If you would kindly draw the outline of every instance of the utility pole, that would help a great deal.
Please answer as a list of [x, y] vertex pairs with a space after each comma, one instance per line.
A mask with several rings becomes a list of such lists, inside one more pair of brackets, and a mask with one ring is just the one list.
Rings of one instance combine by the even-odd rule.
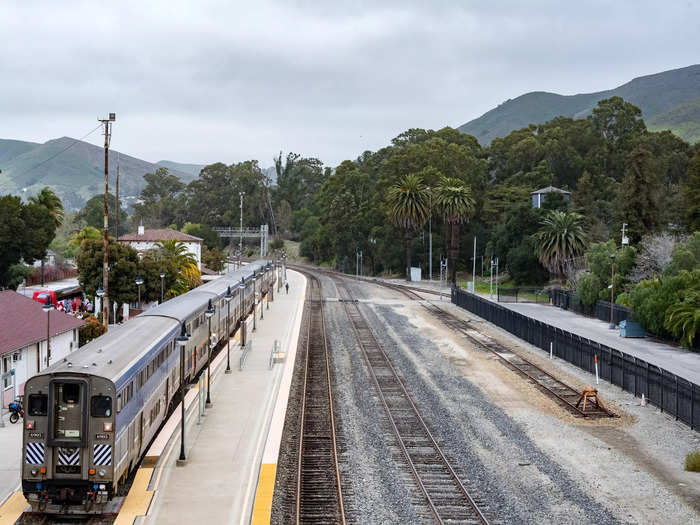
[[[104, 145], [104, 183], [105, 187], [104, 194], [104, 211], [103, 234], [103, 290], [104, 288], [103, 304], [108, 304], [108, 262], [108, 170], [109, 148], [111, 136], [111, 125], [116, 120], [115, 113], [109, 113], [109, 119], [97, 119], [104, 124], [104, 134], [105, 138]], [[104, 330], [108, 330], [109, 312], [109, 308], [106, 309], [102, 308]]]
[[119, 199], [119, 152], [117, 157], [116, 178], [115, 198], [116, 202], [115, 223], [115, 240], [118, 240], [119, 234], [118, 236], [119, 226], [119, 212], [120, 208]]
[[473, 266], [472, 281], [473, 293], [476, 293], [475, 279], [476, 275], [475, 276], [476, 261], [477, 239], [476, 235], [475, 237], [474, 235], [474, 239], [473, 260]]
[[432, 281], [432, 274], [433, 276], [432, 269], [432, 192], [430, 187], [428, 187], [429, 197], [429, 280]]
[[243, 203], [243, 197], [245, 194], [245, 192], [239, 192], [240, 202], [240, 219], [239, 242], [239, 259], [238, 263], [239, 270], [241, 267], [242, 248], [243, 228], [242, 223]]

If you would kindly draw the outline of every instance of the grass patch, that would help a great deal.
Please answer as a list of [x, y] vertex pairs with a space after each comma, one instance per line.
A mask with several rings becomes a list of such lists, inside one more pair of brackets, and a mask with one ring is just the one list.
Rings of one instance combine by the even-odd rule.
[[697, 450], [688, 454], [687, 455], [685, 461], [685, 470], [690, 471], [696, 472], [700, 472], [700, 450]]

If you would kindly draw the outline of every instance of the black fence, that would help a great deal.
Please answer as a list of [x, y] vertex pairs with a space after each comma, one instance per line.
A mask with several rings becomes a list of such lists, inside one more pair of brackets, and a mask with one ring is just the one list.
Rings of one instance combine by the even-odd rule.
[[498, 302], [525, 303], [531, 303], [550, 304], [550, 291], [541, 288], [531, 287], [523, 287], [508, 289], [498, 287], [497, 294]]
[[[589, 316], [594, 317], [602, 321], [610, 322], [610, 302], [598, 300], [594, 305], [589, 306], [582, 303], [577, 293], [565, 290], [557, 289], [551, 290], [552, 305], [565, 309], [570, 310], [576, 313]], [[629, 309], [623, 306], [613, 304], [612, 310], [613, 316], [613, 322], [616, 326], [622, 321], [632, 317]]]
[[471, 293], [453, 287], [452, 294], [452, 302], [537, 347], [548, 352], [552, 342], [554, 355], [571, 363], [591, 373], [595, 373], [594, 360], [597, 354], [600, 377], [640, 397], [644, 394], [648, 402], [671, 414], [694, 429], [700, 428], [700, 386], [643, 360], [617, 350], [531, 318]]

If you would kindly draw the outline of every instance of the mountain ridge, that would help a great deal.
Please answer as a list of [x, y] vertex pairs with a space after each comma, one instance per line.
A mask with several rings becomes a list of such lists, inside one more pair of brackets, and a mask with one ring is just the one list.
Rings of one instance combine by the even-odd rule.
[[615, 88], [592, 93], [565, 95], [544, 91], [532, 91], [506, 101], [477, 118], [457, 127], [461, 132], [473, 135], [485, 146], [495, 138], [506, 136], [512, 131], [534, 124], [544, 123], [560, 116], [575, 118], [585, 118], [600, 100], [618, 95], [642, 109], [644, 119], [652, 123], [650, 129], [654, 130], [669, 129], [691, 143], [700, 140], [700, 119], [696, 114], [700, 105], [700, 63], [689, 66], [638, 77]]
[[[61, 137], [41, 143], [0, 138], [0, 194], [17, 194], [25, 198], [35, 194], [46, 185], [50, 187], [63, 199], [66, 209], [78, 209], [92, 196], [104, 191], [104, 148], [69, 137]], [[160, 167], [167, 167], [171, 173], [177, 176], [186, 183], [196, 178], [199, 172], [196, 164], [183, 164], [170, 161], [149, 162], [115, 150], [110, 150], [109, 159], [109, 186], [112, 193], [115, 188], [117, 161], [120, 168], [120, 195], [124, 197], [137, 196], [146, 184], [142, 176], [149, 172], [153, 172]]]

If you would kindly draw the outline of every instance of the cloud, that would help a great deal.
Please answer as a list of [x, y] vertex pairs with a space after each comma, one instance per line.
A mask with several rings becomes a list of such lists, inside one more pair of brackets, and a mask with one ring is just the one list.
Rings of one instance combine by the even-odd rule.
[[698, 5], [636, 2], [634, 9], [623, 3], [500, 2], [496, 3], [414, 2], [397, 2], [165, 2], [5, 2], [0, 13], [3, 27], [0, 137], [42, 141], [62, 135], [80, 136], [92, 128], [97, 117], [116, 110], [113, 147], [148, 160], [171, 159], [186, 162], [233, 162], [255, 157], [268, 166], [277, 150], [296, 151], [319, 158], [332, 165], [388, 143], [390, 139], [409, 127], [458, 126], [510, 98], [534, 89], [570, 93], [609, 89], [634, 77], [696, 62]]

